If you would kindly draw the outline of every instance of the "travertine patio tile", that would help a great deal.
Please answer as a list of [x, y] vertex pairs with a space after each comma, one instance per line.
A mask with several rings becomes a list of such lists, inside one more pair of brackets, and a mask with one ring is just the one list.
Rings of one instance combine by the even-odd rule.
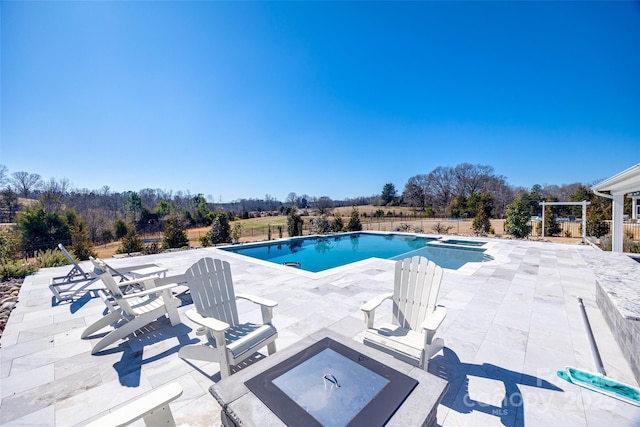
[[188, 375], [192, 370], [191, 366], [181, 359], [177, 357], [170, 358], [160, 358], [149, 363], [145, 362], [145, 366], [143, 368], [144, 374], [148, 379], [152, 387], [156, 388], [160, 385], [173, 381], [184, 375]]
[[15, 327], [23, 322], [24, 312], [21, 312], [18, 308], [18, 306], [12, 311], [5, 327], [5, 331], [3, 331], [3, 336], [0, 340], [4, 340], [4, 335], [7, 331], [7, 327], [11, 327], [11, 333], [17, 333]]
[[[18, 369], [15, 376], [10, 376], [7, 378], [3, 379], [0, 394], [2, 398], [20, 393], [24, 391], [50, 382], [54, 380], [54, 366], [52, 362], [48, 363], [48, 364], [31, 368], [27, 370], [22, 370]], [[12, 363], [12, 371], [16, 367], [14, 363], [16, 359]]]
[[328, 329], [332, 330], [346, 336], [355, 336], [363, 330], [363, 325], [365, 325], [364, 316], [359, 313], [355, 313], [351, 316], [346, 316], [330, 325], [329, 325]]
[[277, 350], [281, 350], [288, 347], [293, 344], [297, 343], [297, 342], [306, 337], [307, 336], [302, 336], [297, 334], [291, 330], [287, 328], [283, 329], [278, 329], [278, 337], [276, 341]]
[[486, 333], [486, 331], [474, 331], [471, 333], [466, 335], [461, 333], [461, 329], [457, 329], [453, 326], [447, 330], [446, 334], [443, 335], [445, 346], [455, 353], [458, 358], [463, 361], [468, 362], [472, 361], [478, 351]]
[[90, 351], [86, 351], [75, 355], [63, 358], [55, 361], [54, 364], [54, 372], [55, 380], [58, 381], [68, 376], [77, 375], [78, 372], [89, 371], [96, 371], [99, 375], [99, 368], [101, 360], [90, 354]]
[[[557, 425], [560, 421], [562, 426], [573, 427], [583, 427], [587, 424], [584, 415], [584, 411], [580, 405], [575, 403], [579, 396], [566, 391], [548, 392], [543, 391], [535, 387], [521, 386], [520, 389], [523, 396], [523, 403], [522, 407], [524, 426], [533, 425], [546, 426]], [[556, 406], [560, 400], [563, 402], [561, 406]], [[556, 399], [558, 395], [562, 396], [562, 399]]]
[[206, 394], [192, 401], [185, 405], [172, 410], [177, 425], [182, 426], [187, 425], [191, 427], [217, 427], [222, 425], [220, 419], [221, 408], [211, 394], [207, 392]]
[[[11, 330], [12, 333], [19, 333], [23, 331], [27, 331], [33, 329], [40, 329], [48, 327], [54, 323], [53, 316], [41, 316], [30, 321], [24, 321], [24, 313], [21, 317], [21, 321], [16, 323], [15, 325], [12, 325]], [[12, 313], [11, 319], [13, 316], [13, 311]]]
[[[23, 387], [24, 391], [15, 393], [3, 399], [0, 408], [0, 424], [20, 418], [39, 410], [53, 405], [57, 402], [61, 402], [70, 397], [82, 391], [87, 390], [100, 385], [101, 381], [100, 376], [93, 370], [79, 371], [74, 375], [71, 375], [59, 381], [53, 381], [29, 388]], [[16, 377], [21, 379], [25, 375], [21, 375]]]
[[[120, 381], [113, 381], [96, 386], [86, 390], [80, 389], [70, 397], [66, 399], [55, 402], [56, 413], [56, 425], [61, 426], [72, 426], [101, 414], [105, 413], [108, 409], [130, 401], [152, 389], [151, 385], [143, 377], [137, 387], [123, 387]], [[133, 373], [131, 375], [137, 375]]]
[[495, 315], [492, 323], [495, 325], [505, 326], [527, 332], [529, 331], [531, 324], [531, 315], [532, 311], [531, 307], [521, 305], [506, 301], [503, 301]]
[[47, 326], [27, 329], [21, 331], [19, 335], [19, 342], [23, 343], [26, 342], [41, 338], [53, 337], [55, 334], [67, 331], [76, 328], [80, 328], [84, 329], [86, 326], [84, 320], [81, 318], [77, 318], [58, 323], [54, 323]]
[[499, 303], [495, 305], [488, 306], [484, 303], [477, 305], [475, 303], [475, 297], [471, 305], [466, 309], [462, 311], [457, 320], [458, 322], [486, 332], [491, 325], [495, 317], [497, 309]]
[[26, 371], [60, 361], [91, 350], [89, 343], [78, 340], [77, 341], [68, 343], [60, 348], [54, 347], [48, 348], [44, 350], [13, 359], [12, 373], [17, 373], [21, 371]]
[[[14, 333], [13, 331], [9, 332], [7, 332], [5, 328], [5, 332], [4, 330], [2, 336], [0, 339], [0, 353], [2, 350], [2, 348], [6, 348], [14, 345], [18, 343], [19, 333]], [[1, 361], [1, 356], [0, 359]]]
[[499, 344], [485, 340], [480, 346], [473, 360], [473, 363], [479, 365], [490, 364], [506, 370], [521, 373], [523, 369], [525, 356], [525, 350], [520, 348], [514, 348], [507, 344]]
[[51, 405], [26, 415], [3, 424], [6, 427], [32, 427], [36, 426], [41, 427], [51, 427], [55, 426], [55, 407]]
[[495, 343], [498, 347], [511, 348], [520, 351], [520, 350], [525, 351], [528, 337], [526, 332], [519, 329], [508, 326], [497, 324], [492, 324], [485, 336], [484, 343]]

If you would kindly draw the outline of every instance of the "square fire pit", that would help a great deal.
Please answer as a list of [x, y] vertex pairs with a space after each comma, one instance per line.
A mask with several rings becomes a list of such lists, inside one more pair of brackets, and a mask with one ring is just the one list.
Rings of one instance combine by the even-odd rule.
[[375, 360], [329, 338], [324, 338], [273, 367], [245, 382], [246, 386], [287, 425], [338, 427], [361, 425], [373, 426], [384, 425], [415, 387], [418, 381]]
[[266, 358], [212, 386], [209, 390], [222, 407], [222, 421], [225, 426], [252, 425], [296, 425], [335, 427], [354, 426], [411, 425], [435, 426], [437, 407], [447, 388], [447, 382], [424, 371], [328, 330], [324, 329], [294, 345]]

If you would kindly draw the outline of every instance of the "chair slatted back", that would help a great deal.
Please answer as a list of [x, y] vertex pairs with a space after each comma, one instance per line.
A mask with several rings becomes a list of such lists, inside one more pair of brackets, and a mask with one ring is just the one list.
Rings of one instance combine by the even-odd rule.
[[443, 273], [442, 268], [424, 257], [415, 256], [396, 262], [393, 301], [393, 323], [403, 328], [418, 331], [421, 324], [429, 313], [433, 312], [435, 308]]
[[225, 322], [233, 326], [237, 326], [239, 321], [232, 278], [230, 266], [228, 262], [217, 259], [207, 258], [202, 258], [188, 269], [185, 274], [196, 311], [204, 316], [212, 317]]
[[101, 259], [90, 257], [90, 259], [94, 266], [94, 270], [93, 272], [102, 282], [105, 286], [107, 290], [113, 297], [116, 301], [118, 305], [127, 315], [136, 316], [127, 300], [122, 298], [123, 294], [121, 289], [116, 281], [113, 277], [107, 265]]

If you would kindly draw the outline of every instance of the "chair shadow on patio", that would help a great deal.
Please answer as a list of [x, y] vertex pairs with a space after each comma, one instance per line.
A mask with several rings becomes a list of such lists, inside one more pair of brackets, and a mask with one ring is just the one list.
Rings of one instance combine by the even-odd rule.
[[[122, 352], [122, 358], [112, 366], [118, 374], [120, 384], [127, 387], [136, 387], [140, 385], [140, 381], [142, 366], [167, 357], [172, 354], [177, 353], [180, 348], [186, 345], [197, 343], [198, 339], [190, 338], [188, 334], [193, 330], [182, 323], [172, 327], [167, 318], [161, 318], [147, 325], [137, 332], [137, 336], [131, 336], [117, 346], [96, 353], [97, 356]], [[145, 348], [149, 348], [148, 352], [153, 354], [143, 359]]]
[[70, 313], [74, 314], [78, 311], [93, 299], [101, 297], [98, 293], [98, 290], [94, 289], [87, 289], [79, 298], [75, 298], [71, 300], [64, 300], [59, 302], [55, 300], [55, 297], [52, 297], [52, 307], [55, 306], [66, 303], [70, 303], [69, 304]]
[[[218, 365], [218, 362], [199, 362], [185, 359], [181, 359], [186, 363], [192, 366], [194, 370], [198, 371], [198, 372], [211, 380], [212, 382], [217, 383], [222, 380], [222, 376], [219, 370], [212, 374], [207, 373], [201, 366], [212, 364]], [[268, 356], [259, 352], [256, 352], [238, 364], [230, 366], [230, 373], [232, 375], [268, 357]]]
[[[464, 414], [468, 414], [474, 411], [482, 412], [492, 416], [499, 417], [502, 425], [512, 427], [524, 427], [524, 420], [525, 402], [519, 386], [522, 385], [563, 392], [562, 389], [541, 378], [509, 370], [489, 363], [477, 364], [462, 363], [456, 353], [445, 346], [442, 355], [438, 355], [433, 358], [429, 367], [429, 372], [439, 377], [449, 381], [449, 388], [441, 403], [452, 410]], [[488, 400], [496, 401], [498, 397], [502, 397], [500, 406], [475, 399], [469, 395], [469, 377], [476, 377], [503, 383], [504, 392], [499, 396], [495, 393], [484, 393]]]

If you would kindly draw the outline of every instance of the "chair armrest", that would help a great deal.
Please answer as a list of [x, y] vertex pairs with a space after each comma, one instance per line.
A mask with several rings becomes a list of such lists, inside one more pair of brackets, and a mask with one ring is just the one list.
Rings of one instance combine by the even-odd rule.
[[169, 403], [182, 395], [183, 391], [182, 386], [177, 383], [171, 383], [147, 394], [121, 407], [116, 409], [91, 423], [86, 427], [111, 426], [126, 426], [141, 418], [145, 418], [145, 425], [149, 421], [156, 422], [163, 421], [167, 426], [170, 419], [173, 422], [173, 417], [168, 406]]
[[373, 328], [374, 323], [375, 309], [384, 301], [393, 297], [393, 293], [388, 293], [386, 294], [379, 295], [361, 305], [360, 309], [364, 312], [365, 320], [368, 329]]
[[370, 312], [375, 310], [381, 303], [387, 299], [391, 299], [393, 297], [393, 293], [389, 293], [385, 294], [379, 295], [361, 305], [360, 309], [365, 312]]
[[248, 294], [238, 293], [236, 293], [236, 299], [245, 299], [262, 306], [270, 307], [272, 308], [278, 305], [279, 304], [275, 301], [261, 297], [256, 296]]
[[423, 330], [424, 329], [428, 331], [435, 331], [441, 324], [446, 316], [446, 307], [442, 306], [436, 306], [435, 310], [425, 319], [421, 326]]
[[[154, 294], [158, 294], [171, 289], [177, 286], [177, 284], [162, 285], [164, 286], [152, 287], [148, 288], [145, 290], [124, 295], [119, 299], [124, 299], [135, 298], [148, 295]], [[141, 281], [136, 281], [132, 283], [138, 283]], [[126, 283], [122, 282], [120, 285], [121, 286]], [[147, 283], [147, 280], [143, 281]]]
[[230, 328], [230, 325], [225, 322], [219, 320], [211, 317], [205, 317], [201, 315], [194, 309], [191, 309], [184, 312], [188, 319], [199, 325], [203, 326], [212, 330], [215, 332], [223, 332]]
[[261, 306], [262, 320], [264, 324], [271, 323], [273, 315], [273, 309], [278, 303], [272, 300], [248, 294], [236, 293], [236, 299], [245, 299], [257, 304]]
[[183, 272], [182, 274], [179, 274], [171, 276], [157, 278], [153, 278], [156, 286], [167, 285], [167, 284], [178, 285], [186, 284], [186, 276]]

